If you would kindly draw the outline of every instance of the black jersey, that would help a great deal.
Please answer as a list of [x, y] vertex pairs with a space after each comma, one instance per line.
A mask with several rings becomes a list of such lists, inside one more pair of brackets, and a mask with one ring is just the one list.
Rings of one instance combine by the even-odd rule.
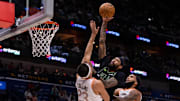
[[107, 80], [113, 77], [116, 77], [114, 76], [118, 73], [116, 72], [109, 72], [109, 68], [107, 67], [105, 67], [103, 68], [97, 72], [97, 77], [102, 80], [105, 81], [103, 80]]
[[117, 88], [123, 88], [125, 84], [125, 72], [124, 74], [121, 70], [113, 71], [115, 72], [110, 72], [109, 69], [108, 65], [110, 62], [112, 58], [107, 56], [103, 58], [100, 62], [100, 67], [98, 71], [97, 70], [96, 78], [99, 79], [103, 80], [104, 81], [109, 79], [113, 77], [118, 81], [118, 85], [114, 87], [110, 88], [107, 89], [107, 91], [109, 94], [111, 98], [112, 101], [114, 90]]

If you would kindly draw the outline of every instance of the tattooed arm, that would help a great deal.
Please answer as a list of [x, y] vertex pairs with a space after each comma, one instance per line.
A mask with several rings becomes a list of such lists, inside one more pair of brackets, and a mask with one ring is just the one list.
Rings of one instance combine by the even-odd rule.
[[103, 22], [101, 28], [100, 35], [99, 44], [99, 48], [98, 52], [99, 58], [100, 59], [104, 58], [106, 55], [106, 42], [105, 44], [106, 40], [106, 31], [108, 22], [114, 18], [103, 18]]
[[110, 88], [116, 86], [118, 83], [117, 79], [113, 77], [107, 80], [103, 80], [103, 81], [105, 88]]
[[107, 80], [103, 80], [103, 82], [105, 86], [105, 88], [110, 88], [118, 85], [118, 87], [124, 87], [125, 85], [125, 74], [122, 72], [117, 72], [115, 76], [110, 78], [110, 79]]
[[121, 95], [119, 93], [121, 92], [119, 91], [123, 89], [116, 89], [114, 93], [114, 97], [118, 100], [119, 99], [121, 101], [121, 100], [126, 101], [141, 101], [141, 96], [142, 96], [141, 92], [137, 91], [139, 90], [134, 89], [129, 93], [126, 94], [128, 95], [125, 95], [126, 93], [122, 96], [118, 96]]

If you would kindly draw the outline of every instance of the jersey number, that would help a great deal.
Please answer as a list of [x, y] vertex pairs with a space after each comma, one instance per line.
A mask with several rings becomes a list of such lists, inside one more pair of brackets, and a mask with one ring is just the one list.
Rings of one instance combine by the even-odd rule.
[[[78, 90], [78, 94], [79, 98], [83, 98], [83, 101], [88, 101], [88, 96], [87, 92], [83, 91], [79, 89]], [[81, 101], [81, 100], [80, 99], [80, 101]]]

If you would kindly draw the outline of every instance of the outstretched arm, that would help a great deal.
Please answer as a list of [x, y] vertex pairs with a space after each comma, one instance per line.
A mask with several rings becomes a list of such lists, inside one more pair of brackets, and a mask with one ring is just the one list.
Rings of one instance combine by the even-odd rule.
[[117, 74], [113, 77], [107, 80], [104, 80], [103, 82], [105, 86], [105, 88], [109, 88], [119, 85], [117, 86], [123, 87], [125, 84], [125, 74], [121, 72], [117, 72]]
[[103, 85], [104, 83], [105, 88], [109, 88], [114, 87], [118, 85], [118, 82], [116, 78], [113, 77], [107, 80], [103, 80]]
[[93, 47], [93, 43], [97, 34], [98, 34], [99, 28], [98, 26], [96, 29], [96, 25], [95, 21], [91, 20], [90, 22], [91, 32], [92, 30], [91, 36], [86, 47], [85, 51], [84, 56], [81, 62], [82, 63], [88, 62], [88, 64], [91, 58]]
[[[120, 88], [119, 90], [115, 90], [114, 95], [116, 98], [117, 99], [121, 99], [122, 101], [122, 99], [126, 101], [126, 100], [129, 101], [134, 101], [132, 100], [136, 99], [136, 101], [141, 101], [141, 97], [139, 96], [141, 96], [139, 92], [135, 89], [133, 90], [129, 93], [123, 96], [118, 96], [119, 94]], [[117, 96], [117, 94], [118, 94], [118, 95]]]
[[99, 48], [98, 52], [99, 58], [100, 59], [104, 58], [106, 55], [106, 42], [105, 44], [106, 40], [106, 31], [108, 22], [114, 18], [103, 18], [103, 22], [101, 28], [99, 42]]

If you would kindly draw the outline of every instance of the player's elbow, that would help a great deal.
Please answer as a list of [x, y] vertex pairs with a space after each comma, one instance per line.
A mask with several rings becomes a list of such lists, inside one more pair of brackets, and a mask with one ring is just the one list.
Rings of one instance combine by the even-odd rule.
[[103, 82], [106, 89], [107, 88], [111, 88], [117, 86], [117, 83], [115, 82], [111, 83], [113, 82], [107, 81], [109, 82], [105, 81]]

